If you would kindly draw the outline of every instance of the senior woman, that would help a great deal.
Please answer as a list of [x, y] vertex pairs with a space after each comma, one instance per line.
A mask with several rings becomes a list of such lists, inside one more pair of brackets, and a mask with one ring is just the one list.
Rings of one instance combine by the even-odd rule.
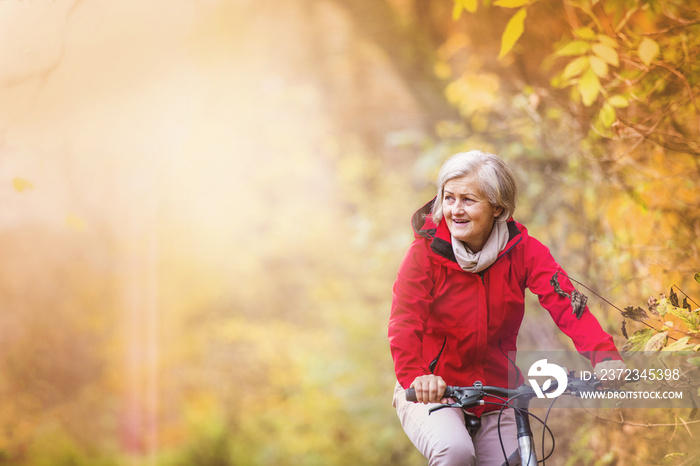
[[[398, 382], [394, 395], [394, 405], [406, 434], [432, 465], [501, 465], [504, 460], [501, 440], [508, 455], [518, 448], [513, 410], [508, 408], [500, 420], [499, 440], [499, 406], [482, 406], [467, 415], [458, 409], [443, 409], [428, 415], [429, 403], [445, 402], [443, 396], [446, 385], [471, 386], [476, 380], [488, 385], [507, 386], [515, 368], [508, 355], [516, 350], [516, 340], [524, 314], [524, 292], [526, 288], [535, 293], [558, 327], [573, 340], [577, 350], [591, 361], [597, 374], [603, 369], [624, 367], [611, 336], [605, 332], [587, 308], [582, 307], [578, 313], [572, 313], [572, 301], [557, 293], [549, 281], [561, 269], [544, 245], [529, 235], [525, 227], [511, 219], [516, 205], [517, 187], [511, 171], [499, 157], [476, 150], [451, 156], [442, 167], [437, 178], [437, 196], [414, 214], [412, 221], [415, 239], [403, 259], [393, 289], [393, 298], [389, 328], [389, 340]], [[562, 290], [571, 294], [574, 288], [562, 272], [558, 276]], [[404, 389], [414, 387], [419, 404], [405, 401]], [[471, 435], [464, 423], [481, 424]]]

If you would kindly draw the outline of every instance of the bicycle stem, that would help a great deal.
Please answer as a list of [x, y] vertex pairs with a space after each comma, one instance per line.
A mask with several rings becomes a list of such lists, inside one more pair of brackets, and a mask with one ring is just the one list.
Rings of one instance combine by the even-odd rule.
[[516, 412], [516, 425], [520, 456], [522, 466], [535, 466], [538, 464], [532, 431], [529, 420], [528, 407], [530, 397], [516, 397], [512, 404]]

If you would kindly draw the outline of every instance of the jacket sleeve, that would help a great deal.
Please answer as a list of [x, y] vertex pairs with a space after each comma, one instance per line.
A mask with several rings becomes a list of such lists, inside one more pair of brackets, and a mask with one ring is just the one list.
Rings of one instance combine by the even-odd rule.
[[412, 244], [401, 262], [397, 277], [392, 290], [393, 297], [388, 329], [388, 336], [397, 378], [402, 387], [408, 388], [415, 378], [419, 376], [430, 374], [429, 365], [422, 357], [423, 337], [425, 332], [430, 311], [434, 281], [431, 275], [427, 241], [419, 237]]
[[578, 352], [590, 360], [593, 366], [605, 359], [623, 360], [614, 344], [613, 339], [608, 333], [604, 331], [596, 318], [586, 306], [579, 320], [573, 313], [570, 299], [556, 293], [550, 281], [556, 272], [560, 272], [558, 278], [561, 289], [569, 294], [575, 289], [567, 275], [553, 258], [548, 248], [532, 237], [528, 237], [525, 249], [525, 261], [527, 269], [527, 287], [538, 296], [540, 303], [549, 313], [554, 321], [561, 331], [571, 338]]

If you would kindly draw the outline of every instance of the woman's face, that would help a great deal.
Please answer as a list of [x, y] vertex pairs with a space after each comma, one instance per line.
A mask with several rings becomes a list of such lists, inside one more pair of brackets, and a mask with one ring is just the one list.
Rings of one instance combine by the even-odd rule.
[[471, 251], [478, 252], [483, 248], [490, 234], [496, 218], [503, 212], [501, 207], [494, 208], [480, 189], [476, 176], [465, 176], [448, 180], [444, 186], [442, 204], [443, 217], [452, 236], [464, 242]]

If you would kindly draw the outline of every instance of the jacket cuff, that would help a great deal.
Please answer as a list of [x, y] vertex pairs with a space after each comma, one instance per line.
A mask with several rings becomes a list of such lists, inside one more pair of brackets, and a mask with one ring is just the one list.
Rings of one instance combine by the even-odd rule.
[[425, 375], [429, 375], [429, 371], [425, 373], [416, 373], [401, 375], [397, 375], [397, 379], [399, 383], [404, 389], [408, 389], [413, 382], [416, 378]]
[[592, 367], [595, 367], [599, 363], [608, 360], [615, 360], [624, 361], [618, 351], [600, 351], [596, 352], [590, 352], [590, 359]]

